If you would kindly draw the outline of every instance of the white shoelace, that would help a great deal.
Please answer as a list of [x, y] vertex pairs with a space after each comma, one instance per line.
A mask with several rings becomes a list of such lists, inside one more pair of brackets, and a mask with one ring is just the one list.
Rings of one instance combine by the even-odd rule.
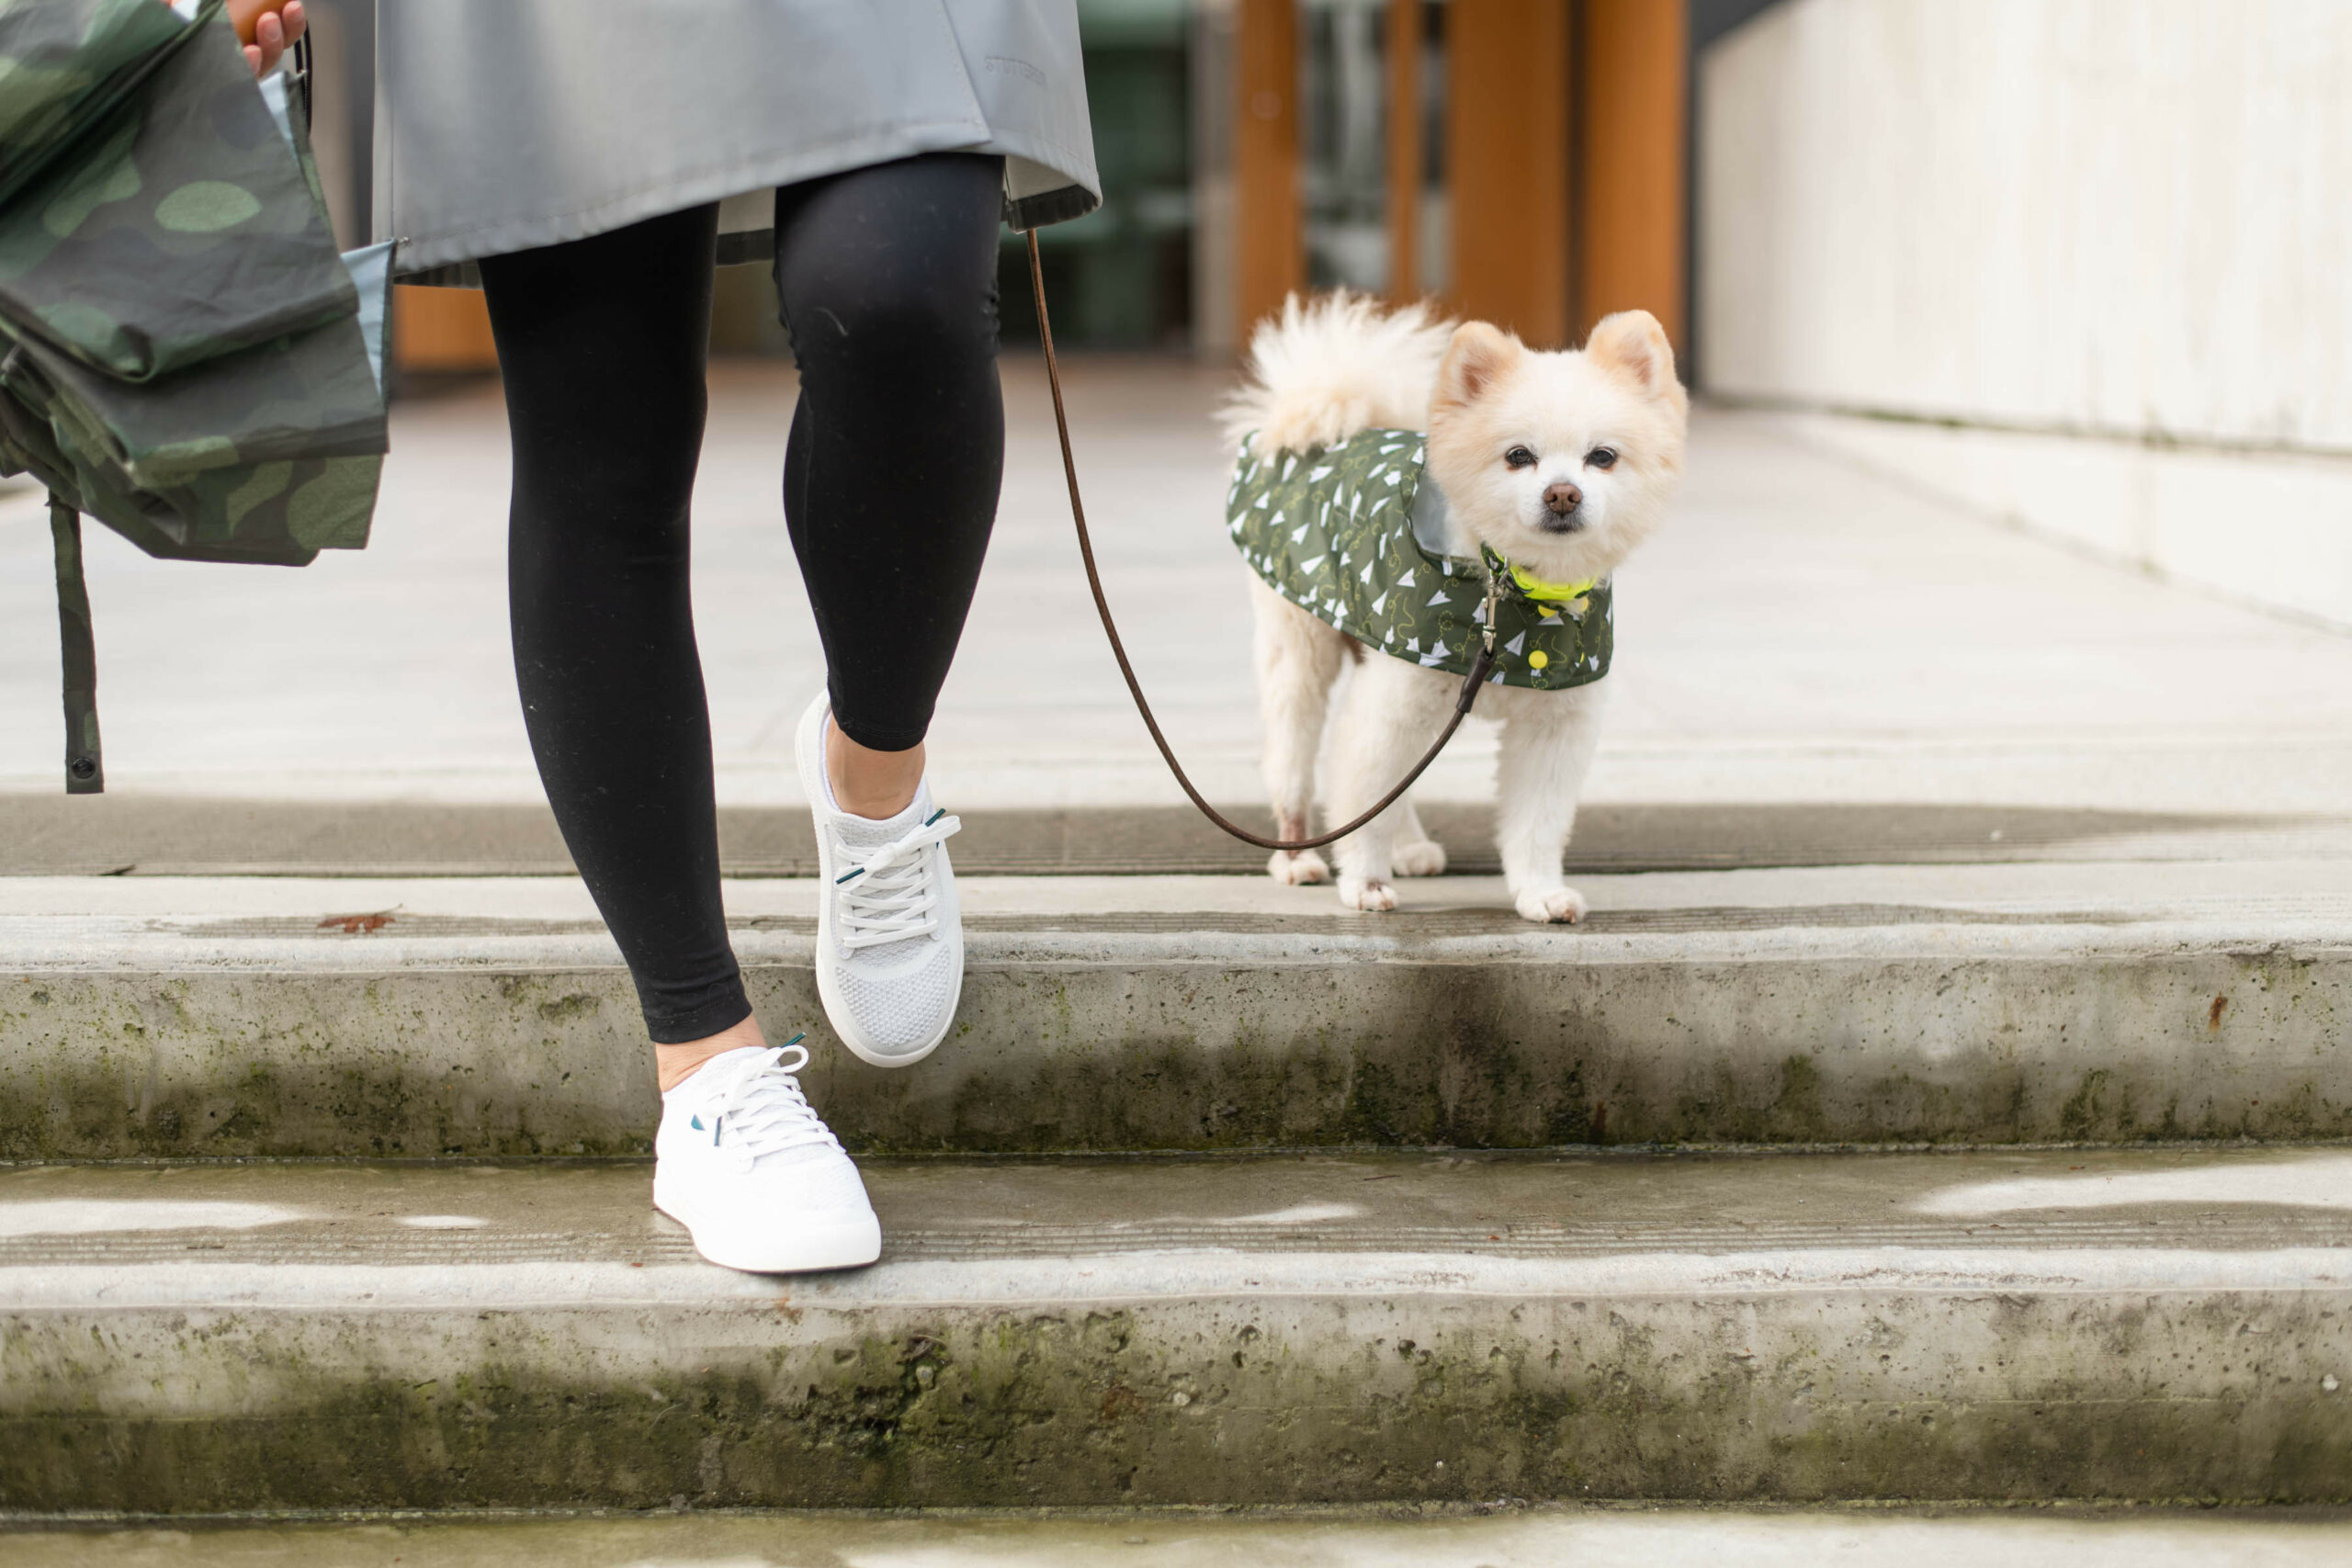
[[[806, 1100], [795, 1075], [808, 1064], [809, 1055], [797, 1034], [784, 1046], [768, 1048], [722, 1070], [727, 1074], [702, 1114], [711, 1118], [707, 1131], [713, 1145], [732, 1151], [745, 1166], [764, 1156], [808, 1146], [839, 1147], [836, 1138]], [[787, 1065], [783, 1062], [788, 1052], [797, 1058]]]
[[853, 950], [932, 934], [937, 928], [936, 909], [939, 897], [927, 852], [960, 829], [960, 819], [939, 809], [921, 824], [868, 854], [866, 858], [835, 879], [841, 900], [841, 947]]

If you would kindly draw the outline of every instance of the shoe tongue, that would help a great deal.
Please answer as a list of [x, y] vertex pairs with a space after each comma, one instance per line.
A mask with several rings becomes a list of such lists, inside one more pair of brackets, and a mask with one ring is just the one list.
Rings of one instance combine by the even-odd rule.
[[927, 818], [933, 810], [926, 782], [919, 786], [913, 800], [906, 809], [887, 819], [871, 819], [839, 811], [833, 818], [833, 829], [844, 844], [854, 850], [875, 850], [904, 835]]

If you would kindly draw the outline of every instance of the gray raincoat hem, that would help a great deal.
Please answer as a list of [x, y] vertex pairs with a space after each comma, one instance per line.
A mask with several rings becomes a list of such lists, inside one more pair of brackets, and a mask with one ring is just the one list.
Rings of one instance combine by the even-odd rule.
[[1005, 221], [1015, 232], [1024, 232], [1087, 216], [1102, 204], [1100, 196], [1076, 184], [1032, 196], [1008, 199]]
[[[732, 162], [722, 168], [620, 195], [571, 212], [515, 214], [473, 231], [441, 236], [413, 250], [404, 243], [398, 247], [397, 281], [413, 286], [481, 288], [478, 259], [594, 236], [688, 208], [931, 152], [967, 152], [1020, 157], [1049, 175], [1089, 162], [1037, 137], [1015, 134], [972, 142], [969, 120], [958, 119], [924, 126], [894, 125], [887, 131], [862, 134], [815, 151], [798, 150], [780, 157]], [[1082, 217], [1102, 205], [1101, 194], [1077, 180], [1015, 198], [1008, 189], [1003, 220], [1018, 232]], [[765, 262], [773, 256], [773, 230], [765, 226], [721, 233], [718, 259], [721, 265]]]

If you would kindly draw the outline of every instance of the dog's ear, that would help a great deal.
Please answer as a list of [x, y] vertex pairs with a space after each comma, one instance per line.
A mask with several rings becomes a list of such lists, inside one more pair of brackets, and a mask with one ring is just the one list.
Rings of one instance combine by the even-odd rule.
[[1482, 321], [1468, 321], [1456, 328], [1442, 360], [1432, 398], [1432, 412], [1472, 403], [1514, 366], [1526, 351], [1518, 338]]
[[1634, 310], [1608, 314], [1594, 328], [1586, 345], [1586, 353], [1595, 363], [1629, 381], [1651, 397], [1662, 396], [1675, 383], [1675, 363], [1672, 348], [1658, 321], [1646, 310]]

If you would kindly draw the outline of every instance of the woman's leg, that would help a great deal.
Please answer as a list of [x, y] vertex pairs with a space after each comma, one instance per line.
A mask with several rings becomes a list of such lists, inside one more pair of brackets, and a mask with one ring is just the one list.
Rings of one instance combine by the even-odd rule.
[[765, 1051], [729, 944], [721, 902], [709, 727], [689, 600], [689, 505], [704, 424], [716, 208], [701, 207], [597, 237], [482, 263], [509, 408], [514, 468], [510, 532], [510, 599], [518, 681], [534, 752], [566, 840], [631, 970], [656, 1051], [663, 1113], [655, 1135], [654, 1205], [684, 1224], [706, 1258], [762, 1273], [862, 1266], [879, 1256], [879, 1228], [856, 1170], [800, 1092], [792, 1049]]
[[[518, 684], [537, 762], [569, 848], [632, 971], [651, 1039], [668, 1046], [709, 1041], [713, 1050], [760, 1043], [729, 942], [721, 906], [709, 727], [689, 598], [689, 502], [703, 434], [716, 208], [702, 207], [585, 240], [486, 260], [481, 264], [506, 390], [514, 457], [509, 597]], [[665, 1054], [664, 1087], [680, 1073]]]
[[831, 748], [832, 777], [844, 807], [863, 816], [888, 817], [911, 800], [922, 772], [920, 749], [971, 602], [995, 514], [1002, 471], [1003, 412], [997, 370], [997, 249], [1001, 205], [1001, 159], [991, 155], [932, 154], [780, 189], [776, 204], [776, 279], [803, 385], [786, 456], [786, 515], [828, 659], [833, 722], [852, 744]]
[[829, 663], [828, 691], [804, 713], [794, 747], [810, 804], [821, 866], [815, 964], [819, 993], [842, 1043], [871, 1065], [900, 1067], [922, 1059], [947, 1036], [961, 992], [963, 949], [959, 910], [944, 840], [959, 828], [924, 786], [922, 741], [970, 604], [996, 510], [1002, 465], [1002, 407], [996, 368], [995, 250], [1001, 202], [1001, 159], [944, 153], [879, 165], [778, 191], [776, 277], [802, 379], [785, 472], [786, 513]]

